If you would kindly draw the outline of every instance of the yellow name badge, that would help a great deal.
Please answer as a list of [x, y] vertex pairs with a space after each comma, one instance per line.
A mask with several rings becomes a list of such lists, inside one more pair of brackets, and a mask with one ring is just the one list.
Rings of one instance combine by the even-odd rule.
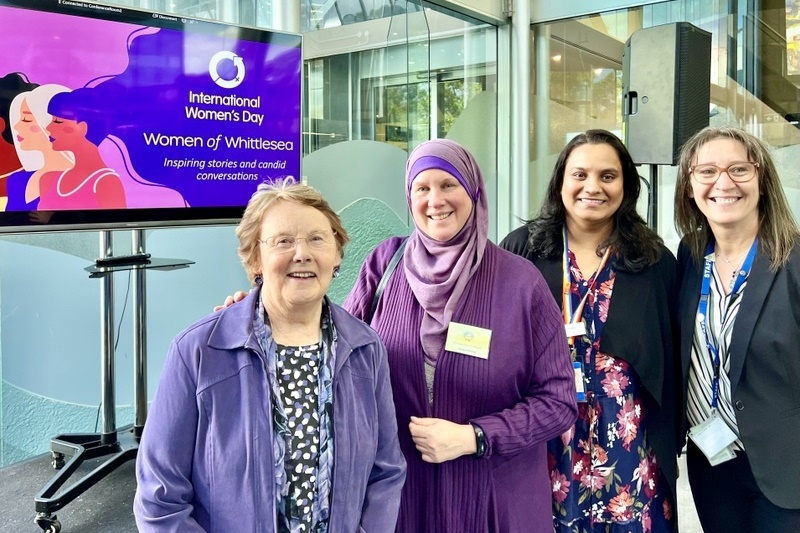
[[491, 330], [454, 322], [450, 322], [448, 329], [445, 347], [446, 350], [484, 359], [488, 359], [491, 336]]

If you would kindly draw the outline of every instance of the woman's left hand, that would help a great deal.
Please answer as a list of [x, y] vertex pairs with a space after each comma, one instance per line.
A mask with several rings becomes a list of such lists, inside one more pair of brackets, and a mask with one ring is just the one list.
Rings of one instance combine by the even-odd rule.
[[422, 455], [423, 461], [431, 463], [440, 463], [458, 458], [463, 455], [474, 454], [477, 450], [474, 429], [470, 424], [457, 424], [447, 420], [436, 418], [422, 418], [412, 416], [409, 426], [411, 435], [417, 449]]

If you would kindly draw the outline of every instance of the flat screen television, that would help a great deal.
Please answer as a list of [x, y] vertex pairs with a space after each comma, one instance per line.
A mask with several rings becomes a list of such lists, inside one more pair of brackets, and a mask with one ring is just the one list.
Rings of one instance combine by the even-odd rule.
[[74, 0], [0, 0], [0, 233], [87, 229], [108, 229], [228, 223], [238, 221], [247, 202], [259, 183], [300, 175], [301, 93], [302, 57], [300, 36]]

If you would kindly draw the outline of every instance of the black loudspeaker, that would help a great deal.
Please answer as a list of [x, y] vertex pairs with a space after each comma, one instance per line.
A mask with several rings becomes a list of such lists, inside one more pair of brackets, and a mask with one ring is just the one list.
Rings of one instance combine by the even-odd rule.
[[687, 22], [680, 22], [642, 29], [635, 31], [626, 42], [623, 54], [623, 122], [625, 143], [636, 164], [654, 164], [675, 165], [682, 145], [695, 133], [709, 124], [711, 49], [711, 34]]

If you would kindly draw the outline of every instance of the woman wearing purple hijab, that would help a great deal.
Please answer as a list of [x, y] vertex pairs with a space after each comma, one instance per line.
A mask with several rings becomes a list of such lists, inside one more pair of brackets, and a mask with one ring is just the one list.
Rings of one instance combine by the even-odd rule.
[[[526, 260], [505, 251], [488, 241], [488, 215], [484, 179], [471, 153], [450, 140], [434, 140], [421, 144], [411, 155], [407, 164], [406, 195], [416, 227], [408, 239], [397, 267], [391, 274], [370, 322], [387, 347], [401, 447], [409, 466], [396, 531], [418, 533], [552, 532], [551, 491], [546, 460], [546, 442], [571, 427], [577, 417], [574, 378], [559, 311], [541, 274]], [[383, 243], [368, 256], [344, 308], [356, 316], [369, 320], [375, 293], [388, 264], [405, 239], [395, 237]]]

